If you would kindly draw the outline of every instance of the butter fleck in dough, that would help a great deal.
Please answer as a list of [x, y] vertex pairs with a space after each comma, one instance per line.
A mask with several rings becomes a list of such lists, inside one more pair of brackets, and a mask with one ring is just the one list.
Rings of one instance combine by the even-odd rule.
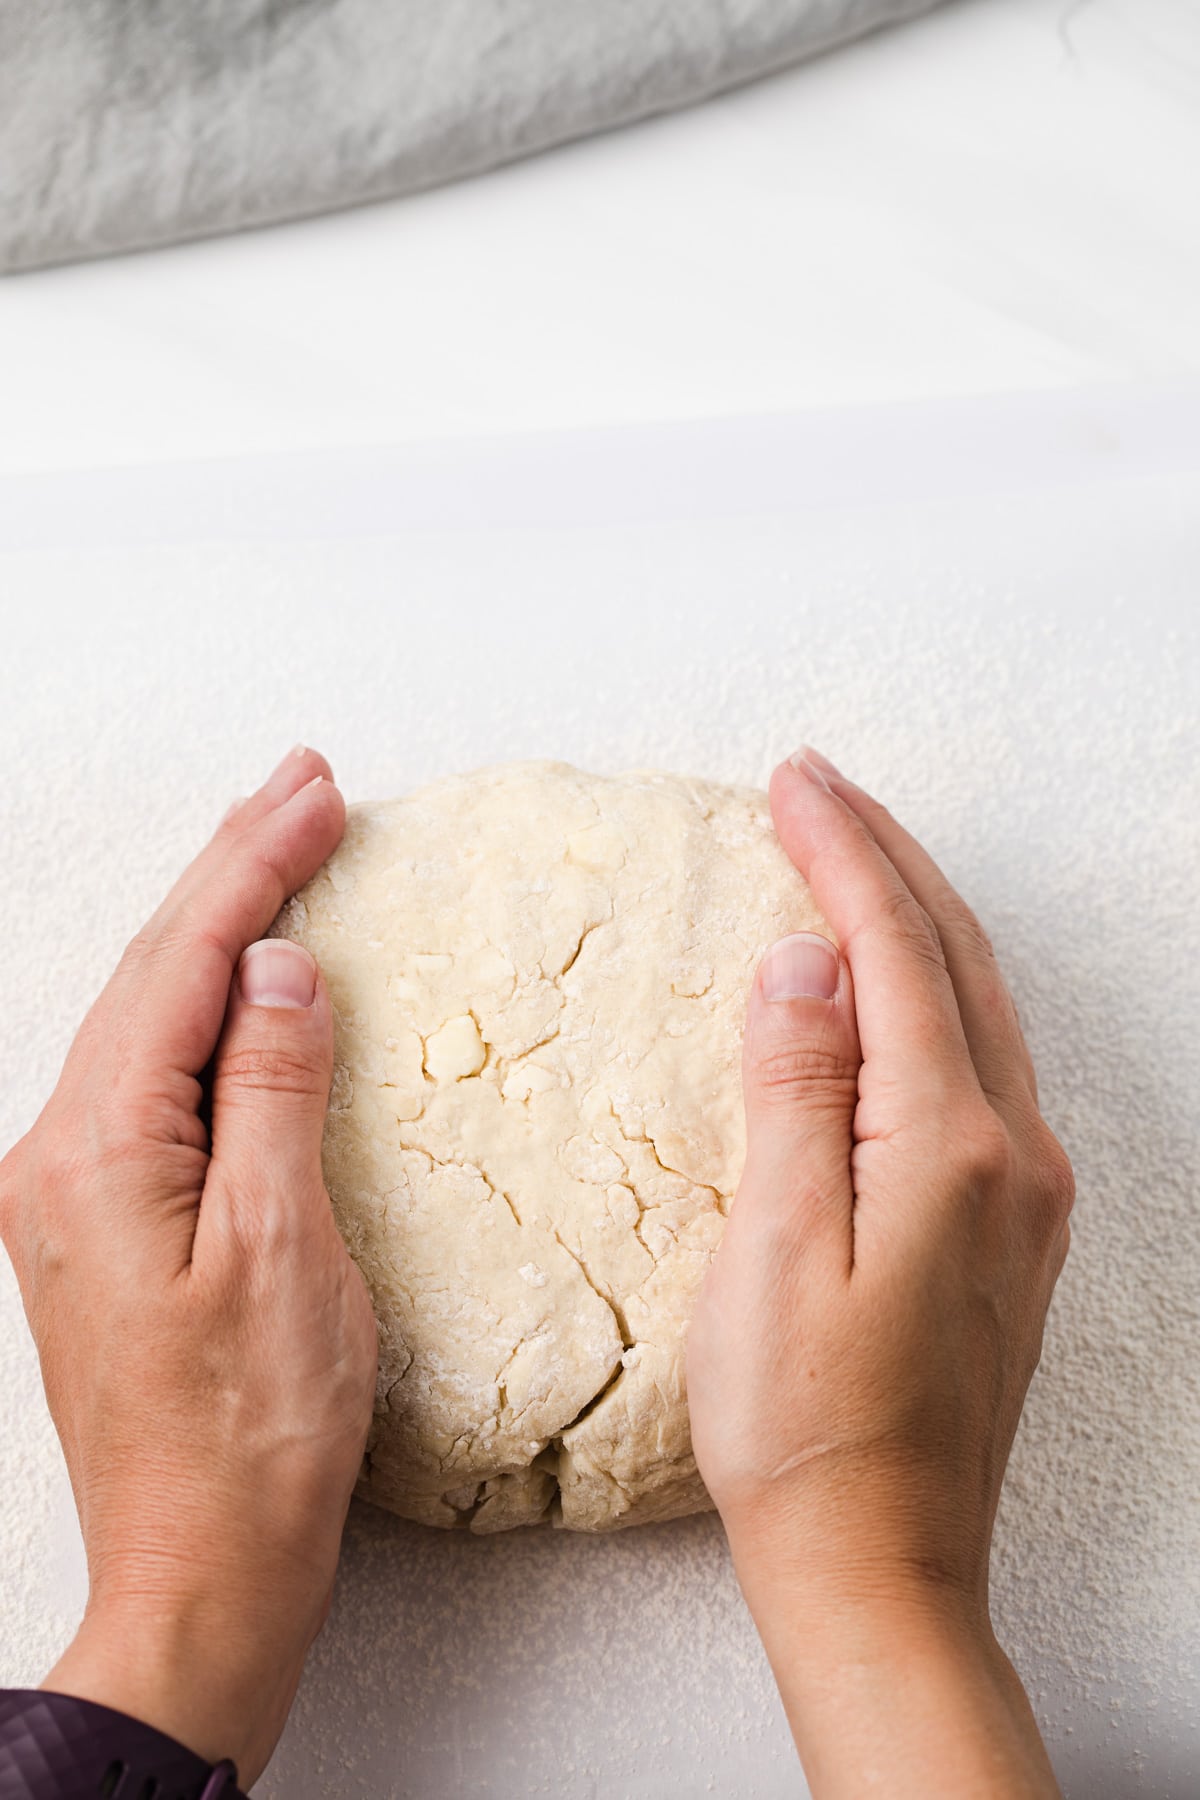
[[396, 802], [350, 806], [343, 844], [275, 922], [274, 933], [305, 944], [321, 964], [335, 1008], [335, 1071], [322, 1157], [337, 1223], [370, 1288], [381, 1334], [377, 1400], [358, 1493], [410, 1519], [488, 1533], [542, 1520], [591, 1532], [694, 1512], [711, 1506], [691, 1453], [684, 1383], [685, 1331], [697, 1291], [717, 1246], [745, 1155], [739, 1054], [747, 993], [761, 953], [789, 930], [830, 930], [775, 837], [765, 794], [641, 770], [606, 779], [553, 762], [525, 762], [446, 779]]

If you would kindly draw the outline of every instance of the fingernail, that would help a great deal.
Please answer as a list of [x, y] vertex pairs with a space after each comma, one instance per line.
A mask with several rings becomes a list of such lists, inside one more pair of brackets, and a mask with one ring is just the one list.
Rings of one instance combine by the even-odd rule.
[[240, 808], [245, 802], [245, 797], [240, 797], [234, 799], [220, 819], [218, 829], [225, 824]]
[[332, 786], [323, 775], [316, 775], [292, 794], [288, 804], [293, 805], [303, 794], [320, 785]]
[[266, 786], [273, 788], [290, 783], [292, 776], [292, 765], [306, 754], [306, 746], [300, 743], [288, 751], [274, 767], [267, 779]]
[[250, 1004], [268, 1007], [303, 1009], [312, 1005], [315, 996], [316, 964], [307, 951], [290, 941], [269, 939], [251, 944], [243, 953], [239, 962], [238, 977], [242, 996]]
[[799, 932], [780, 939], [768, 950], [761, 966], [761, 984], [764, 997], [771, 1001], [810, 997], [830, 1000], [836, 992], [838, 980], [838, 955], [830, 941], [817, 933]]
[[816, 786], [828, 792], [832, 792], [823, 774], [809, 758], [807, 747], [802, 748], [788, 758], [789, 765]]
[[802, 753], [810, 762], [827, 774], [842, 779], [846, 779], [840, 770], [826, 757], [811, 746], [805, 745]]

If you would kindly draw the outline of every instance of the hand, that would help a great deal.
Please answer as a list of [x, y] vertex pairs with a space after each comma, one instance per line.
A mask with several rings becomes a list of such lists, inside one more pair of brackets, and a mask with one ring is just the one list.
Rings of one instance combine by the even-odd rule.
[[736, 1570], [775, 1671], [813, 1791], [820, 1796], [1051, 1795], [1058, 1792], [1021, 1687], [992, 1635], [988, 1615], [988, 1554], [1003, 1472], [1041, 1346], [1045, 1313], [1067, 1250], [1074, 1187], [1068, 1158], [1038, 1112], [1036, 1078], [1011, 999], [981, 926], [928, 856], [882, 807], [811, 751], [775, 770], [770, 795], [777, 831], [837, 937], [841, 956], [808, 939], [785, 940], [763, 959], [749, 1001], [743, 1068], [748, 1144], [743, 1178], [690, 1330], [687, 1379], [695, 1456], [727, 1529]]
[[320, 1148], [333, 1062], [329, 995], [311, 958], [296, 945], [259, 941], [285, 900], [315, 872], [341, 838], [346, 810], [325, 759], [302, 749], [288, 756], [258, 793], [237, 807], [130, 945], [75, 1040], [54, 1093], [34, 1126], [0, 1164], [0, 1231], [13, 1260], [73, 1487], [88, 1559], [89, 1598], [80, 1633], [43, 1685], [126, 1710], [212, 1760], [233, 1757], [246, 1787], [258, 1777], [282, 1728], [308, 1648], [328, 1612], [340, 1536], [371, 1418], [377, 1345], [367, 1289], [338, 1236], [321, 1176]]

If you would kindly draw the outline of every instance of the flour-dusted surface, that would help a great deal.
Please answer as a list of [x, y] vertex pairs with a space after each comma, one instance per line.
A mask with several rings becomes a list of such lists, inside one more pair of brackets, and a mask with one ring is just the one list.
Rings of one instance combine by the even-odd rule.
[[[1191, 1800], [1200, 1787], [1197, 1392], [1200, 792], [1199, 476], [1193, 464], [1119, 479], [1124, 432], [1100, 398], [1059, 419], [1079, 453], [1074, 475], [1032, 488], [1011, 468], [996, 483], [990, 413], [973, 420], [980, 452], [943, 467], [928, 446], [952, 435], [944, 418], [925, 436], [910, 422], [903, 508], [868, 484], [887, 418], [862, 419], [857, 487], [813, 508], [828, 459], [787, 461], [788, 502], [733, 514], [721, 493], [752, 487], [753, 442], [714, 486], [660, 467], [653, 442], [558, 442], [529, 468], [525, 520], [494, 516], [509, 449], [467, 474], [453, 456], [430, 464], [428, 516], [401, 533], [389, 524], [414, 487], [374, 495], [374, 532], [312, 539], [269, 467], [240, 474], [264, 521], [257, 542], [232, 540], [224, 514], [202, 507], [174, 547], [121, 544], [165, 512], [106, 500], [107, 546], [0, 556], [5, 611], [0, 690], [4, 863], [2, 1144], [26, 1126], [46, 1094], [78, 1018], [135, 925], [232, 798], [301, 736], [323, 746], [352, 801], [408, 791], [449, 771], [548, 755], [598, 772], [648, 766], [761, 787], [774, 760], [808, 737], [895, 808], [983, 916], [1014, 990], [1037, 1063], [1045, 1112], [1073, 1156], [1079, 1187], [1073, 1242], [1010, 1470], [995, 1548], [997, 1628], [1028, 1681], [1070, 1800]], [[563, 1796], [568, 1800], [784, 1800], [801, 1790], [774, 1692], [711, 1514], [612, 1534], [434, 1532], [355, 1503], [335, 1602], [278, 1755], [257, 1789], [268, 1800]], [[0, 1679], [36, 1679], [77, 1614], [82, 1592], [66, 1493], [10, 1275], [0, 1258]], [[630, 470], [662, 506], [631, 514], [611, 497]], [[779, 476], [775, 435], [759, 456], [764, 493]], [[78, 493], [62, 492], [59, 522], [79, 517]], [[1031, 456], [1057, 426], [1030, 421]]]
[[785, 932], [824, 926], [805, 883], [778, 844], [765, 794], [647, 770], [603, 778], [543, 760], [455, 774], [403, 799], [350, 806], [343, 842], [304, 890], [286, 905], [274, 930], [307, 946], [325, 971], [335, 1014], [335, 1069], [322, 1157], [337, 1222], [370, 1287], [381, 1334], [377, 1400], [358, 1492], [414, 1521], [487, 1533], [546, 1521], [583, 1531], [675, 1518], [712, 1506], [690, 1450], [684, 1366], [687, 1322], [718, 1242], [745, 1156], [739, 1045], [749, 986], [761, 954]]

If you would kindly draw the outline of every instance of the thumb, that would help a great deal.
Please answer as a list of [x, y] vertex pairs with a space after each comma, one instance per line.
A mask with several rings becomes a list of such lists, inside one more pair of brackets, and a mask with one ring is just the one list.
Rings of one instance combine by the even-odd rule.
[[861, 1058], [850, 969], [828, 937], [802, 931], [780, 939], [763, 957], [751, 986], [743, 1050], [743, 1079], [748, 1155], [735, 1211], [772, 1219], [788, 1236], [797, 1231], [808, 1244], [820, 1239], [852, 1260], [853, 1187], [850, 1161]]
[[332, 1073], [332, 1016], [328, 993], [313, 957], [302, 947], [285, 939], [253, 942], [242, 954], [232, 986], [221, 1036], [214, 1055], [212, 1086], [212, 1159], [227, 1191], [232, 1179], [239, 1190], [252, 1192], [259, 1207], [282, 1201], [290, 1208], [310, 1197], [326, 1208], [320, 1153]]

